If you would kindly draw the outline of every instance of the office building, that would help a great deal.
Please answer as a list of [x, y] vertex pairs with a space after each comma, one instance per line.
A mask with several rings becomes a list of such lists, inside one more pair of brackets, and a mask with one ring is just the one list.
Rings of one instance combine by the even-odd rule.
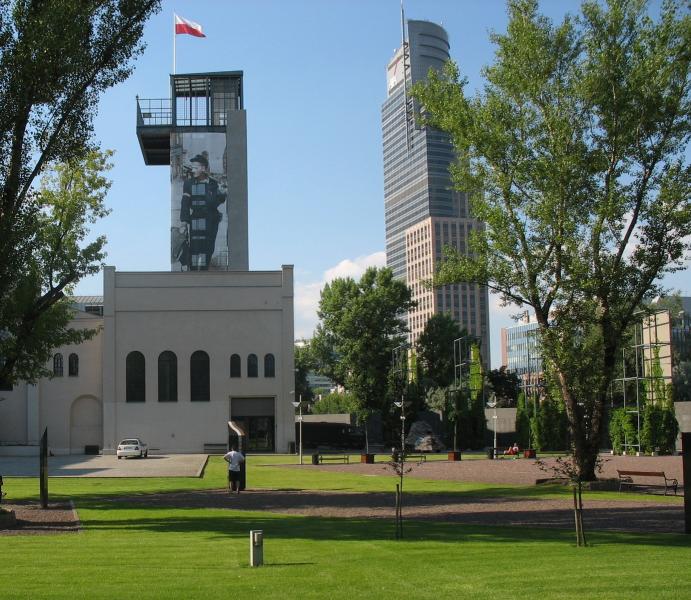
[[420, 127], [414, 120], [415, 107], [410, 95], [410, 85], [425, 79], [430, 68], [440, 69], [449, 58], [448, 34], [441, 26], [425, 21], [408, 20], [407, 25], [407, 38], [387, 65], [387, 98], [382, 107], [385, 219], [387, 264], [397, 277], [409, 285], [418, 306], [406, 315], [410, 331], [409, 342], [415, 343], [430, 316], [440, 312], [448, 313], [470, 334], [481, 339], [481, 351], [485, 364], [490, 364], [488, 294], [487, 289], [471, 284], [451, 285], [429, 290], [423, 284], [432, 277], [441, 262], [443, 247], [448, 244], [462, 252], [467, 252], [468, 239], [472, 231], [481, 228], [483, 224], [470, 215], [467, 195], [454, 190], [449, 170], [455, 159], [455, 153], [449, 135], [438, 130]]

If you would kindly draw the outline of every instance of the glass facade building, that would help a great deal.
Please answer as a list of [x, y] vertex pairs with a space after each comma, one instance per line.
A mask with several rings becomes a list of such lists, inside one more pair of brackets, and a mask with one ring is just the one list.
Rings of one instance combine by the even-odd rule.
[[474, 285], [455, 285], [427, 291], [422, 283], [430, 279], [440, 263], [443, 245], [451, 245], [463, 252], [467, 251], [467, 237], [473, 228], [479, 228], [483, 225], [470, 215], [467, 196], [453, 189], [449, 168], [455, 160], [455, 153], [450, 138], [446, 133], [417, 125], [413, 117], [414, 107], [408, 91], [412, 84], [425, 78], [430, 68], [440, 69], [449, 58], [448, 34], [441, 26], [425, 21], [408, 20], [407, 25], [408, 41], [396, 51], [387, 68], [387, 98], [382, 107], [385, 218], [387, 263], [396, 277], [405, 281], [411, 288], [418, 306], [407, 315], [411, 343], [415, 343], [430, 316], [438, 312], [446, 312], [471, 334], [481, 338], [483, 359], [488, 365], [489, 349], [488, 292]]

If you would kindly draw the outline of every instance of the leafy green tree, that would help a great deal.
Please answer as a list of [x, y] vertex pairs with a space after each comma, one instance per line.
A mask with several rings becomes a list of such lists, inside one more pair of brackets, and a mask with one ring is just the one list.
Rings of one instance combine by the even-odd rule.
[[618, 408], [612, 411], [609, 424], [609, 432], [613, 450], [617, 454], [621, 454], [629, 446], [636, 445], [638, 442], [637, 429], [635, 421], [635, 415], [624, 408]]
[[351, 393], [333, 393], [323, 396], [312, 405], [312, 414], [355, 414], [358, 408], [356, 399]]
[[[72, 314], [63, 297], [81, 277], [90, 273], [101, 257], [100, 248], [90, 245], [70, 257], [65, 254], [68, 248], [78, 252], [74, 240], [83, 241], [79, 227], [73, 232], [65, 228], [69, 220], [60, 214], [60, 207], [46, 199], [46, 189], [37, 190], [37, 180], [55, 165], [63, 165], [73, 173], [95, 147], [92, 141], [93, 121], [101, 93], [124, 80], [132, 71], [132, 58], [142, 52], [141, 37], [146, 19], [159, 9], [160, 0], [6, 0], [0, 4], [0, 195], [0, 352], [3, 359], [0, 369], [0, 380], [12, 382], [18, 379], [34, 381], [44, 373], [44, 358], [52, 345], [80, 342], [80, 334], [69, 332], [67, 324]], [[61, 228], [65, 235], [58, 250], [55, 235]], [[46, 232], [46, 212], [52, 216], [51, 230]], [[82, 212], [93, 212], [90, 206]]]
[[[33, 252], [25, 261], [25, 266], [29, 271], [18, 276], [20, 284], [1, 307], [5, 320], [4, 335], [0, 337], [0, 356], [5, 358], [5, 374], [0, 379], [20, 378], [30, 380], [53, 373], [46, 366], [54, 347], [66, 344], [75, 344], [92, 337], [97, 331], [91, 329], [77, 330], [68, 327], [73, 314], [69, 300], [62, 296], [72, 288], [66, 281], [99, 271], [103, 257], [104, 237], [99, 237], [88, 243], [89, 226], [108, 213], [103, 203], [111, 182], [103, 175], [111, 166], [108, 161], [112, 153], [91, 151], [82, 159], [74, 159], [69, 163], [56, 165], [52, 170], [44, 172], [34, 201], [42, 209], [33, 216], [36, 223], [32, 244]], [[27, 306], [33, 306], [37, 299], [45, 296], [46, 290], [53, 290], [58, 299], [43, 311], [41, 305], [32, 313], [27, 312]]]
[[417, 356], [422, 368], [424, 377], [428, 380], [431, 387], [445, 387], [454, 383], [454, 341], [468, 334], [448, 313], [436, 313], [429, 318], [416, 343]]
[[503, 366], [498, 369], [494, 369], [487, 372], [486, 378], [487, 380], [486, 384], [490, 391], [494, 392], [497, 401], [497, 405], [503, 407], [511, 407], [515, 406], [520, 392], [520, 379], [516, 373], [508, 371], [506, 366]]
[[393, 349], [403, 344], [405, 340], [406, 327], [400, 316], [413, 306], [410, 291], [404, 283], [394, 278], [391, 270], [387, 268], [378, 269], [373, 267], [366, 270], [358, 283], [353, 278], [339, 278], [326, 285], [321, 293], [318, 315], [320, 319], [311, 345], [322, 372], [354, 395], [357, 400], [357, 412], [360, 420], [366, 422], [375, 410], [389, 411], [384, 405], [387, 395], [387, 385]]
[[305, 343], [296, 345], [294, 351], [295, 373], [295, 393], [296, 399], [301, 397], [303, 401], [311, 402], [314, 396], [313, 392], [309, 385], [308, 378], [308, 373], [315, 369], [316, 363], [309, 343]]
[[530, 425], [530, 421], [532, 414], [532, 406], [526, 402], [525, 392], [520, 391], [517, 402], [516, 423], [515, 427], [516, 429], [517, 442], [520, 448], [531, 448]]
[[567, 431], [568, 423], [563, 406], [558, 400], [553, 399], [548, 395], [539, 403], [537, 418], [537, 436], [536, 449], [541, 450], [562, 450], [566, 448]]
[[470, 346], [471, 358], [469, 378], [467, 411], [468, 434], [467, 440], [469, 447], [476, 449], [484, 447], [486, 428], [485, 403], [484, 372], [480, 354], [480, 348], [478, 344], [473, 344]]
[[576, 467], [582, 480], [594, 479], [609, 387], [621, 349], [621, 340], [644, 300], [659, 293], [660, 276], [681, 268], [691, 229], [691, 172], [685, 152], [691, 131], [689, 80], [691, 14], [677, 2], [664, 2], [659, 18], [650, 18], [648, 4], [642, 0], [585, 1], [580, 18], [567, 17], [557, 26], [539, 13], [537, 0], [509, 0], [507, 32], [491, 34], [496, 47], [495, 63], [484, 70], [485, 87], [473, 98], [464, 91], [466, 83], [453, 63], [415, 87], [415, 96], [424, 108], [425, 123], [451, 133], [459, 160], [453, 172], [457, 188], [469, 193], [474, 216], [487, 226], [473, 231], [467, 256], [447, 248], [445, 261], [435, 279], [436, 285], [472, 282], [486, 285], [506, 302], [533, 307], [539, 327], [546, 369], [553, 374], [566, 408]]

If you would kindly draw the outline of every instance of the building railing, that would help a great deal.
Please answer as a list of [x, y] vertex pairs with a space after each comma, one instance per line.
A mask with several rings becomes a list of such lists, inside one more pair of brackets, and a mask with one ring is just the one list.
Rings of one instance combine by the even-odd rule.
[[224, 127], [227, 123], [227, 110], [238, 110], [238, 100], [234, 98], [212, 105], [206, 97], [190, 97], [178, 102], [174, 122], [174, 113], [171, 99], [165, 98], [146, 99], [137, 97], [137, 127], [155, 127], [175, 125], [177, 127], [200, 127], [217, 126]]
[[172, 120], [173, 114], [171, 100], [168, 98], [146, 99], [141, 99], [137, 97], [137, 126], [163, 126], [172, 125]]

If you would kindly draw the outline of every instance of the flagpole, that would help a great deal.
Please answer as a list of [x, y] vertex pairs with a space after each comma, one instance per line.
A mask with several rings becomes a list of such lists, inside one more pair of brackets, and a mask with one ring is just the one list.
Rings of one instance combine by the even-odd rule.
[[173, 76], [176, 72], [176, 38], [175, 17], [175, 13], [173, 13], [173, 38], [174, 42], [173, 57]]

